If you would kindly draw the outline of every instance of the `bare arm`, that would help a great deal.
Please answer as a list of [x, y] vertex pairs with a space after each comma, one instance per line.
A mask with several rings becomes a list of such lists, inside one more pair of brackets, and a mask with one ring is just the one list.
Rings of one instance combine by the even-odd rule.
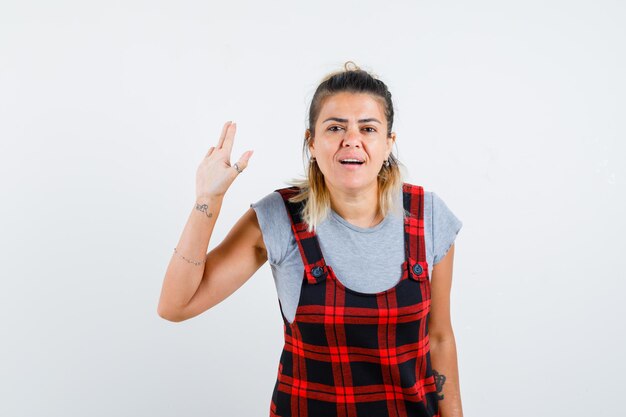
[[[217, 147], [211, 147], [198, 168], [196, 182], [196, 202], [167, 268], [157, 310], [160, 316], [171, 321], [181, 321], [197, 315], [220, 302], [242, 285], [266, 260], [265, 250], [259, 226], [254, 211], [250, 208], [236, 224], [222, 243], [215, 248], [207, 255], [206, 253], [215, 224], [219, 214], [225, 192], [234, 180], [238, 173], [230, 163], [230, 157], [236, 126], [229, 122], [224, 125]], [[245, 169], [252, 151], [244, 153], [237, 163], [240, 169]]]
[[439, 397], [439, 408], [441, 412], [441, 417], [463, 417], [460, 391], [456, 345], [450, 317], [450, 298], [454, 252], [454, 243], [443, 259], [433, 267], [431, 282], [431, 310], [429, 322], [429, 335], [431, 350], [431, 360]]

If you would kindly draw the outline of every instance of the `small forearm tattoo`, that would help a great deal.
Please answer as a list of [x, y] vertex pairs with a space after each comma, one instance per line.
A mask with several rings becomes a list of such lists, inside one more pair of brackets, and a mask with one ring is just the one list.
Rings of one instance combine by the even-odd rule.
[[433, 372], [437, 391], [438, 395], [439, 393], [438, 400], [443, 400], [444, 396], [442, 392], [443, 388], [443, 384], [444, 384], [446, 379], [445, 375], [441, 374], [440, 374], [435, 370], [433, 368]]
[[196, 203], [196, 205], [195, 209], [199, 211], [204, 212], [208, 218], [210, 218], [214, 215], [213, 214], [212, 212], [208, 212], [208, 205], [206, 204], [202, 204]]

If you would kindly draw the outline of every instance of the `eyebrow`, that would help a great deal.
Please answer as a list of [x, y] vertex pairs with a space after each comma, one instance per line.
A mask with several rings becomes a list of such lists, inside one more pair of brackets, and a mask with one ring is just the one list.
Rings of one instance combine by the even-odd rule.
[[[367, 118], [365, 119], [360, 119], [359, 118], [358, 123], [364, 123], [375, 122], [381, 124], [383, 123], [378, 120], [379, 119], [373, 118]], [[322, 123], [325, 123], [329, 121], [335, 121], [341, 123], [346, 123], [349, 121], [346, 119], [334, 117], [332, 117], [327, 119]]]

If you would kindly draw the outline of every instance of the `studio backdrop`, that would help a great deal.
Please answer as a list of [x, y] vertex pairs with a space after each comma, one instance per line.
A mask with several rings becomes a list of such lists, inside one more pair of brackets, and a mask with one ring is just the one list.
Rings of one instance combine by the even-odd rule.
[[193, 319], [174, 324], [159, 317], [157, 307], [163, 276], [195, 200], [195, 172], [206, 151], [217, 142], [224, 121], [238, 122], [233, 157], [254, 149], [249, 165], [228, 190], [209, 249], [218, 244], [250, 204], [304, 173], [302, 146], [309, 102], [320, 79], [350, 60], [379, 76], [390, 87], [396, 108], [396, 154], [407, 169], [407, 180], [439, 195], [464, 224], [456, 240], [451, 309], [458, 354], [461, 395], [465, 416], [615, 416], [620, 413], [625, 365], [624, 243], [626, 203], [626, 99], [626, 6], [620, 1], [329, 1], [307, 2], [269, 1], [2, 1], [0, 10], [0, 317], [0, 415], [9, 417], [56, 416], [267, 416], [284, 332], [275, 285], [268, 263], [228, 299]]

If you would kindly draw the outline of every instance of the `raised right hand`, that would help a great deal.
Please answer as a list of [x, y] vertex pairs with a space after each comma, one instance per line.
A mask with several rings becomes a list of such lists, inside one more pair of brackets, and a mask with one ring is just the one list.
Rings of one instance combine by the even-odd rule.
[[[225, 123], [220, 137], [217, 146], [210, 148], [198, 167], [196, 175], [196, 199], [216, 197], [223, 197], [226, 192], [238, 174], [238, 170], [230, 162], [231, 153], [237, 124], [229, 121]], [[247, 167], [249, 159], [254, 151], [251, 150], [245, 151], [237, 162], [239, 169], [243, 170]]]

